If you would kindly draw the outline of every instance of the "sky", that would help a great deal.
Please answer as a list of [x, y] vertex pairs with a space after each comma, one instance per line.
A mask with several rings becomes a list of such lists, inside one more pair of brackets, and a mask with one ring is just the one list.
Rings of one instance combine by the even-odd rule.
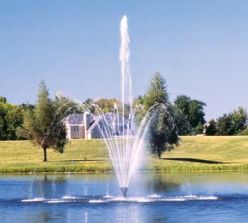
[[120, 19], [124, 14], [128, 15], [131, 55], [130, 59], [134, 96], [141, 95], [145, 93], [152, 75], [158, 71], [166, 80], [171, 102], [175, 99], [177, 95], [184, 94], [192, 98], [201, 100], [207, 104], [205, 111], [207, 119], [216, 118], [224, 113], [228, 113], [239, 106], [248, 107], [248, 1], [244, 0], [169, 0], [127, 0], [123, 1], [111, 0], [0, 0], [0, 95], [7, 97], [8, 101], [15, 104], [26, 103], [35, 103], [39, 84], [42, 79], [46, 82], [52, 96], [57, 92], [61, 92], [66, 96], [81, 100], [89, 98], [96, 99], [102, 97], [120, 97], [120, 67], [118, 59], [120, 40], [119, 27]]

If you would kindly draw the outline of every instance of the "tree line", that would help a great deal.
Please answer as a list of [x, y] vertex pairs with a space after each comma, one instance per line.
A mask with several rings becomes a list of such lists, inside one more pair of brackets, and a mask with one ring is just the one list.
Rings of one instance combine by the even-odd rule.
[[[194, 99], [185, 95], [178, 95], [174, 101], [170, 102], [169, 99], [166, 82], [160, 74], [155, 73], [145, 94], [137, 97], [134, 101], [134, 105], [138, 110], [137, 119], [141, 119], [151, 105], [152, 106], [155, 102], [169, 103], [173, 112], [179, 135], [195, 135], [199, 134], [212, 135], [247, 135], [248, 131], [247, 122], [248, 118], [246, 109], [242, 107], [236, 109], [229, 113], [226, 113], [216, 119], [212, 119], [207, 122], [205, 119], [205, 111], [206, 103], [200, 100]], [[35, 104], [29, 104], [25, 103], [18, 105], [10, 104], [5, 97], [0, 96], [0, 140], [13, 140], [28, 139], [28, 135], [23, 131], [24, 119], [26, 113], [35, 110], [36, 106]], [[102, 108], [104, 112], [111, 112], [115, 103], [119, 103], [117, 99], [113, 98], [111, 99], [101, 98], [93, 102]], [[69, 98], [61, 97], [64, 101], [66, 109], [75, 111], [77, 106]], [[88, 99], [83, 102], [86, 104], [91, 104], [94, 100]], [[164, 87], [165, 92], [160, 92], [158, 91]], [[68, 107], [72, 105], [72, 109]]]
[[204, 127], [204, 131], [205, 135], [222, 135], [226, 136], [231, 135], [248, 135], [247, 118], [247, 110], [242, 107], [238, 107], [240, 108], [236, 109], [232, 112], [223, 114], [222, 116], [216, 119], [211, 119]]

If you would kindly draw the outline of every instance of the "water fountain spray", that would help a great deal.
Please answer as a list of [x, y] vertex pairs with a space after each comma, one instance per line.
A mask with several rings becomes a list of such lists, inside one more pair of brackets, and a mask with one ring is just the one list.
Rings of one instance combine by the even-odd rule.
[[130, 52], [129, 47], [130, 38], [129, 40], [127, 16], [122, 16], [120, 27], [121, 42], [119, 58], [121, 69], [121, 100], [119, 104], [114, 104], [113, 113], [109, 114], [104, 113], [98, 105], [94, 104], [94, 120], [100, 120], [98, 123], [98, 127], [105, 142], [112, 162], [122, 195], [126, 198], [128, 188], [131, 180], [138, 166], [142, 148], [144, 148], [144, 139], [149, 127], [149, 125], [154, 119], [164, 105], [158, 104], [153, 105], [137, 127], [135, 119], [135, 109], [133, 109], [132, 84], [129, 63]]

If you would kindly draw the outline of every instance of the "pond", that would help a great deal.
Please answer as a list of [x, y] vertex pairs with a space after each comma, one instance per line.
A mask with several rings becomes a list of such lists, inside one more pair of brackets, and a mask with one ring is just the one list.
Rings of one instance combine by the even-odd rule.
[[114, 175], [108, 174], [104, 174], [74, 175], [70, 174], [64, 175], [0, 175], [0, 222], [8, 223], [13, 222], [25, 223], [46, 222], [52, 223], [71, 222], [94, 223], [111, 222], [130, 223], [171, 222], [175, 223], [192, 222], [247, 222], [248, 214], [248, 173], [216, 173], [186, 174], [138, 173], [134, 178], [131, 185], [126, 199], [122, 198]]

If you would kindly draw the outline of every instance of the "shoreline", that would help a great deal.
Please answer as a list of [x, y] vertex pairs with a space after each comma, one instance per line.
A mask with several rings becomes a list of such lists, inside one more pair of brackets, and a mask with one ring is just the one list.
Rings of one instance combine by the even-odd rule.
[[[71, 167], [68, 168], [64, 166], [65, 167], [40, 167], [36, 168], [30, 167], [6, 167], [0, 168], [0, 175], [13, 174], [37, 175], [38, 174], [83, 174], [81, 175], [88, 174], [114, 174], [113, 168], [96, 167], [98, 168], [90, 167], [91, 166], [86, 167], [82, 166], [81, 168], [77, 166], [75, 168]], [[216, 165], [206, 166], [179, 166], [155, 167], [142, 169], [137, 171], [139, 173], [208, 173], [215, 172], [213, 173], [233, 172], [237, 173], [248, 172], [248, 164], [238, 165], [220, 165]]]

